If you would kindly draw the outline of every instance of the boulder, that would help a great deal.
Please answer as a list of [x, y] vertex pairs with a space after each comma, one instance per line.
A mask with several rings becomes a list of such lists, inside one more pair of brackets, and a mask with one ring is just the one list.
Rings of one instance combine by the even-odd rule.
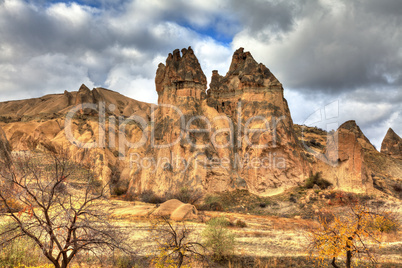
[[176, 199], [172, 199], [160, 204], [160, 206], [151, 214], [154, 216], [162, 216], [162, 217], [166, 216], [170, 217], [171, 214], [179, 207], [184, 204], [180, 201]]
[[175, 221], [181, 221], [191, 219], [196, 219], [197, 217], [198, 212], [194, 205], [188, 204], [183, 204], [181, 205], [171, 213], [170, 218]]
[[194, 205], [182, 203], [182, 202], [176, 199], [171, 199], [161, 204], [152, 214], [153, 217], [167, 217], [175, 221], [180, 221], [197, 218], [198, 211], [197, 210]]

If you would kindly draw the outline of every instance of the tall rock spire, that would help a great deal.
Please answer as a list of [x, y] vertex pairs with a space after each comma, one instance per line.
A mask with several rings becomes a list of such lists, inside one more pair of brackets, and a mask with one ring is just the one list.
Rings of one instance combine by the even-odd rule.
[[158, 103], [173, 103], [172, 97], [178, 96], [181, 97], [191, 97], [200, 99], [205, 93], [207, 82], [206, 78], [196, 57], [191, 47], [187, 49], [183, 48], [180, 55], [179, 49], [174, 50], [173, 53], [169, 53], [165, 64], [160, 63], [157, 70], [155, 80], [156, 87], [159, 97]]
[[381, 153], [382, 153], [386, 154], [395, 158], [402, 159], [402, 138], [397, 135], [393, 130], [392, 128], [389, 128], [382, 142], [381, 147]]
[[213, 71], [209, 90], [208, 91], [208, 104], [221, 112], [231, 115], [237, 105], [235, 99], [244, 93], [258, 94], [270, 91], [277, 91], [281, 95], [280, 100], [282, 103], [283, 95], [283, 89], [281, 84], [266, 66], [261, 63], [257, 63], [250, 52], [244, 52], [244, 48], [239, 48], [234, 52], [229, 70], [225, 76], [219, 75], [217, 71]]

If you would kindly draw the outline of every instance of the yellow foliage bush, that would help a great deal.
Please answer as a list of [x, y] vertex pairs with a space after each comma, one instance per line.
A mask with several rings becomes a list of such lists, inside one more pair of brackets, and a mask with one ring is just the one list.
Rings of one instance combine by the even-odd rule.
[[382, 238], [382, 233], [397, 228], [396, 222], [386, 213], [375, 213], [371, 211], [364, 206], [360, 205], [354, 205], [350, 207], [350, 211], [341, 216], [335, 215], [329, 220], [323, 216], [319, 218], [320, 230], [311, 230], [312, 251], [316, 252], [316, 258], [321, 262], [328, 258], [332, 259], [332, 262], [334, 266], [336, 259], [344, 253], [346, 257], [346, 266], [351, 268], [351, 264], [352, 257], [358, 257], [365, 258], [374, 263], [377, 261], [367, 245], [368, 243], [380, 245]]

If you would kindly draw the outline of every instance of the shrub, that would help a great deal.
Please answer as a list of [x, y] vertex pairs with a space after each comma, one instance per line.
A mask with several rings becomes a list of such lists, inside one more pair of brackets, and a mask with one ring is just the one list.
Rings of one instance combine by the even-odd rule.
[[[355, 194], [351, 193], [339, 192], [335, 192], [335, 195], [333, 199], [335, 205], [336, 204], [340, 205], [357, 204], [358, 202], [358, 200]], [[331, 196], [332, 198], [332, 195]]]
[[221, 261], [227, 258], [231, 254], [232, 254], [234, 249], [235, 243], [235, 238], [233, 233], [227, 228], [230, 223], [226, 218], [222, 217], [217, 217], [219, 218], [214, 218], [207, 222], [207, 226], [202, 233], [203, 238], [205, 247], [209, 249], [212, 253], [213, 259], [217, 261]]
[[175, 225], [166, 218], [161, 218], [160, 221], [155, 222], [152, 228], [154, 233], [153, 235], [158, 246], [157, 255], [152, 260], [152, 262], [156, 268], [160, 267], [161, 268], [169, 267], [174, 268], [186, 267], [187, 268], [192, 267], [184, 264], [198, 259], [202, 261], [206, 261], [204, 246], [196, 240], [192, 240], [195, 238], [191, 234], [193, 230], [186, 227], [184, 223], [180, 225]]
[[289, 197], [289, 201], [293, 203], [297, 203], [297, 199], [292, 193]]
[[151, 190], [145, 190], [140, 194], [140, 198], [142, 202], [157, 204], [162, 203], [166, 201], [165, 198], [163, 198], [157, 195]]
[[247, 226], [246, 222], [243, 221], [239, 219], [235, 222], [235, 226], [242, 228], [248, 227]]
[[317, 213], [316, 212], [316, 216], [319, 222], [331, 223], [335, 218], [334, 214], [328, 211], [321, 211]]
[[213, 202], [209, 204], [209, 209], [213, 211], [224, 211], [223, 205], [219, 202]]
[[395, 183], [392, 187], [397, 197], [401, 198], [402, 200], [402, 184], [400, 183]]
[[0, 267], [26, 267], [25, 265], [31, 266], [34, 265], [39, 265], [39, 257], [41, 253], [40, 249], [30, 240], [25, 238], [18, 238], [0, 250]]
[[370, 223], [372, 224], [370, 226], [376, 230], [387, 233], [394, 232], [398, 230], [399, 230], [400, 226], [399, 227], [399, 222], [396, 215], [392, 213], [388, 212], [384, 212], [377, 215], [375, 215]]
[[200, 210], [205, 210], [218, 211], [222, 211], [224, 210], [223, 205], [222, 205], [220, 196], [214, 195], [207, 195], [204, 200], [204, 202], [202, 206], [201, 205]]
[[112, 259], [113, 263], [113, 267], [119, 268], [132, 267], [137, 267], [136, 264], [134, 257], [128, 254], [126, 254], [120, 251], [116, 251], [113, 255]]
[[[331, 263], [334, 267], [338, 267], [335, 262], [337, 258], [342, 257], [346, 255], [346, 267], [352, 267], [352, 259], [367, 258], [374, 266], [377, 262], [373, 253], [374, 246], [379, 247], [382, 241], [381, 233], [386, 231], [386, 228], [393, 228], [394, 222], [389, 213], [377, 213], [362, 205], [349, 203], [349, 210], [344, 212], [340, 215], [334, 215], [331, 221], [325, 217], [319, 217], [320, 228], [311, 228], [310, 233], [311, 244], [310, 245], [310, 254], [316, 252], [316, 259], [322, 262], [326, 259], [332, 259]], [[365, 246], [370, 243], [370, 247]]]
[[202, 192], [199, 190], [193, 190], [186, 187], [183, 187], [178, 190], [178, 191], [171, 195], [169, 195], [167, 199], [177, 199], [184, 203], [189, 203], [193, 205], [199, 201], [203, 196]]
[[400, 193], [398, 192], [402, 192], [402, 184], [395, 183], [393, 186], [394, 191]]

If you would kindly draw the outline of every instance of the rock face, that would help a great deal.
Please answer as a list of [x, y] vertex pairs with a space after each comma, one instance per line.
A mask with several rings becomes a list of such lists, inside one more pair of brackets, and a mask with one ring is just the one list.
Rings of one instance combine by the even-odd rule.
[[303, 181], [308, 168], [301, 148], [293, 131], [293, 124], [287, 104], [283, 96], [283, 87], [271, 72], [263, 65], [256, 62], [249, 52], [244, 52], [242, 48], [235, 52], [227, 75], [223, 78], [214, 70], [208, 95], [205, 94], [206, 80], [200, 65], [191, 48], [182, 50], [182, 55], [176, 50], [166, 58], [166, 65], [160, 64], [158, 68], [155, 81], [158, 94], [158, 107], [151, 116], [155, 124], [151, 129], [155, 139], [147, 143], [146, 159], [152, 159], [152, 168], [137, 164], [132, 173], [135, 178], [130, 187], [136, 192], [151, 190], [161, 195], [186, 187], [206, 192], [219, 192], [234, 189], [245, 188], [258, 195], [268, 195], [278, 193]]
[[[229, 71], [224, 77], [218, 74], [218, 71], [213, 71], [210, 87], [208, 91], [208, 104], [220, 111], [234, 116], [239, 98], [247, 93], [254, 97], [255, 101], [264, 101], [264, 99], [259, 97], [266, 97], [260, 93], [267, 92], [276, 92], [279, 98], [283, 92], [283, 89], [281, 84], [269, 70], [262, 63], [258, 64], [253, 58], [250, 52], [244, 52], [243, 48], [236, 50], [233, 56]], [[279, 102], [286, 102], [283, 98], [283, 94]], [[253, 94], [258, 94], [255, 96], [251, 95]]]
[[10, 159], [10, 155], [11, 149], [10, 145], [2, 128], [0, 126], [0, 163], [4, 162], [2, 161], [7, 161]]
[[381, 147], [381, 153], [383, 153], [390, 156], [398, 159], [402, 159], [402, 138], [397, 135], [391, 128], [389, 128], [382, 142]]
[[[107, 183], [111, 182], [112, 194], [125, 192], [128, 188], [129, 181], [125, 173], [126, 163], [118, 160], [119, 154], [119, 141], [124, 145], [139, 135], [136, 126], [125, 121], [132, 115], [137, 115], [147, 120], [149, 116], [152, 105], [128, 98], [116, 92], [101, 88], [89, 89], [83, 84], [78, 91], [68, 92], [66, 91], [62, 94], [55, 94], [33, 99], [6, 102], [0, 103], [0, 125], [6, 134], [14, 151], [31, 151], [35, 150], [56, 152], [61, 148], [68, 149], [73, 160], [79, 162], [87, 162], [95, 165], [94, 170], [99, 180]], [[71, 111], [75, 111], [71, 123], [67, 123], [66, 116]], [[77, 145], [80, 143], [85, 144], [93, 144], [92, 149], [85, 148]], [[119, 126], [120, 121], [116, 119], [118, 115], [125, 124], [124, 128]], [[101, 105], [105, 108], [103, 114], [106, 120], [101, 120]], [[85, 103], [90, 105], [82, 107]], [[66, 134], [71, 133], [71, 138]]]
[[320, 172], [323, 178], [332, 183], [335, 188], [339, 190], [369, 194], [384, 193], [400, 198], [402, 197], [399, 186], [402, 178], [402, 160], [395, 158], [383, 153], [378, 152], [361, 131], [355, 121], [347, 121], [339, 127], [337, 131], [328, 132], [318, 128], [295, 125], [295, 130], [299, 139], [303, 144], [307, 158], [311, 165], [313, 173]]
[[[279, 192], [302, 181], [308, 169], [302, 150], [293, 129], [293, 123], [287, 103], [284, 98], [282, 85], [266, 66], [255, 61], [250, 53], [241, 48], [235, 51], [228, 73], [223, 77], [214, 71], [212, 77], [207, 101], [208, 105], [229, 117], [234, 123], [234, 144], [231, 156], [243, 159], [247, 163], [246, 167], [239, 165], [235, 166], [234, 170], [238, 176], [244, 179], [247, 183], [249, 190], [261, 195]], [[265, 131], [257, 131], [265, 128]]]
[[155, 80], [156, 88], [159, 96], [158, 103], [177, 105], [180, 98], [189, 97], [200, 100], [205, 93], [207, 82], [206, 78], [196, 57], [191, 47], [187, 49], [183, 48], [181, 51], [182, 55], [180, 53], [179, 49], [174, 50], [173, 53], [169, 54], [166, 60], [166, 65], [160, 63], [158, 67]]
[[[137, 193], [147, 190], [151, 190], [161, 195], [176, 191], [183, 187], [196, 190], [205, 191], [221, 190], [234, 186], [230, 176], [230, 171], [211, 160], [213, 157], [219, 158], [218, 152], [211, 147], [210, 136], [210, 131], [197, 132], [198, 129], [205, 129], [211, 125], [212, 119], [217, 114], [214, 109], [210, 112], [205, 100], [206, 96], [205, 92], [207, 81], [199, 63], [190, 46], [187, 50], [183, 48], [181, 56], [178, 49], [167, 57], [166, 64], [159, 64], [155, 80], [158, 96], [158, 106], [151, 115], [151, 120], [153, 124], [150, 128], [152, 135], [145, 146], [146, 150], [141, 156], [148, 160], [148, 163], [136, 162], [131, 172], [133, 180], [130, 184], [130, 190]], [[134, 150], [130, 154], [139, 152]]]
[[360, 192], [370, 192], [373, 188], [372, 172], [367, 162], [367, 157], [370, 152], [377, 152], [375, 148], [365, 136], [360, 129], [354, 120], [343, 123], [329, 140], [327, 146], [327, 150], [326, 155], [329, 161], [335, 166], [330, 172], [326, 172], [328, 178], [336, 187], [347, 191]]
[[[266, 66], [255, 61], [250, 53], [241, 48], [235, 51], [228, 72], [223, 76], [213, 70], [211, 82], [207, 91], [207, 80], [193, 51], [190, 46], [188, 49], [176, 50], [167, 57], [165, 64], [159, 64], [155, 77], [158, 105], [143, 103], [103, 88], [90, 89], [83, 84], [78, 91], [44, 96], [40, 98], [0, 103], [0, 124], [9, 139], [5, 140], [5, 134], [0, 129], [0, 159], [7, 155], [10, 150], [9, 142], [15, 151], [36, 150], [57, 152], [60, 147], [70, 150], [72, 159], [78, 162], [94, 163], [95, 173], [102, 182], [111, 182], [111, 194], [135, 194], [150, 190], [156, 194], [167, 196], [184, 188], [200, 193], [210, 193], [238, 189], [246, 189], [255, 194], [263, 196], [277, 194], [291, 187], [303, 184], [310, 172], [319, 172], [338, 189], [357, 192], [369, 192], [376, 189], [386, 193], [387, 189], [400, 189], [394, 184], [402, 179], [401, 138], [390, 129], [384, 140], [381, 153], [377, 152], [354, 121], [347, 121], [333, 134], [311, 127], [303, 137], [302, 125], [294, 127], [287, 102], [284, 98], [282, 85]], [[185, 205], [174, 217], [178, 219], [193, 209]], [[67, 116], [71, 111], [76, 111], [70, 123]], [[397, 190], [387, 192], [396, 196]], [[89, 144], [92, 150], [80, 145]]]

